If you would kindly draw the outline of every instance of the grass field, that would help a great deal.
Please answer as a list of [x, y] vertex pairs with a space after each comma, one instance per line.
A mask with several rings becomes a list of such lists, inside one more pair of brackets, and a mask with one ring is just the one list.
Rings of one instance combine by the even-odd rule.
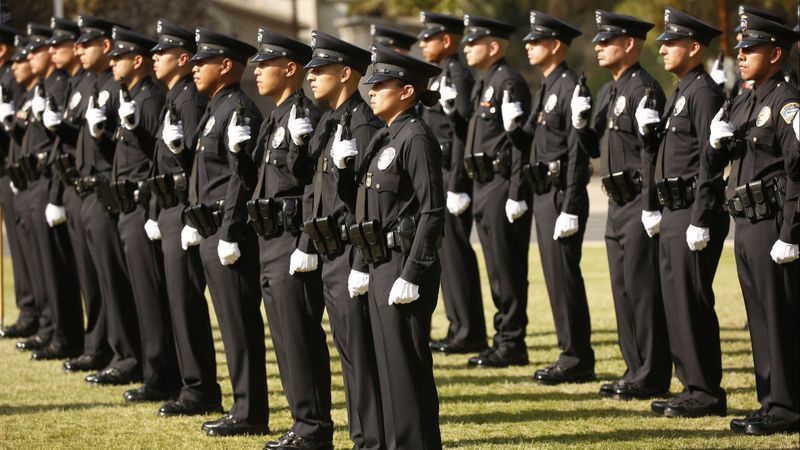
[[[669, 419], [652, 416], [647, 401], [623, 402], [598, 398], [597, 391], [600, 383], [547, 387], [534, 384], [530, 378], [534, 370], [557, 358], [556, 340], [536, 246], [531, 251], [528, 344], [531, 366], [499, 370], [467, 368], [465, 356], [434, 356], [435, 370], [441, 401], [440, 421], [445, 448], [495, 449], [522, 448], [798, 448], [799, 434], [759, 438], [736, 435], [727, 430], [730, 418], [757, 408], [749, 336], [742, 328], [745, 316], [730, 246], [725, 250], [715, 286], [723, 347], [724, 387], [728, 392], [729, 418]], [[64, 374], [60, 362], [30, 362], [29, 354], [16, 351], [12, 341], [1, 341], [0, 352], [0, 448], [34, 449], [45, 448], [262, 448], [264, 437], [208, 438], [199, 430], [202, 421], [217, 417], [164, 419], [157, 416], [157, 404], [125, 405], [122, 399], [123, 387], [90, 387], [80, 375]], [[624, 367], [619, 351], [604, 246], [586, 245], [583, 264], [594, 330], [592, 339], [597, 358], [596, 372], [601, 380], [611, 380], [622, 374]], [[281, 390], [272, 343], [267, 339], [271, 438], [283, 433], [290, 425], [290, 414]], [[335, 448], [352, 448], [348, 437], [340, 365], [329, 335], [332, 357]], [[221, 340], [215, 327], [219, 374], [226, 408], [232, 403]], [[6, 266], [6, 290], [7, 324], [16, 317], [8, 260]], [[443, 336], [447, 326], [441, 303], [435, 314], [433, 337]], [[485, 278], [482, 285], [488, 319], [493, 311]], [[680, 383], [674, 378], [672, 392], [681, 390]]]

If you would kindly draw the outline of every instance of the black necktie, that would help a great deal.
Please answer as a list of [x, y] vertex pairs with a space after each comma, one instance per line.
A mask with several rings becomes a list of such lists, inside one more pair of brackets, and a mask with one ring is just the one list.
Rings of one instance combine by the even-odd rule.
[[474, 155], [474, 140], [475, 130], [478, 118], [478, 112], [480, 105], [480, 101], [482, 94], [484, 82], [482, 78], [475, 86], [473, 90], [473, 95], [474, 109], [468, 125], [467, 136], [465, 146], [465, 155]]
[[271, 141], [271, 137], [275, 124], [275, 119], [272, 114], [271, 114], [264, 128], [265, 131], [262, 136], [260, 142], [263, 142], [264, 147], [264, 151], [261, 157], [261, 161], [255, 161], [259, 168], [258, 180], [254, 192], [256, 198], [262, 198], [262, 193], [266, 180], [266, 169], [269, 159]]
[[[656, 170], [654, 178], [656, 182], [665, 178], [664, 173], [665, 144], [668, 131], [665, 129], [660, 143], [656, 161]], [[663, 120], [669, 120], [673, 112], [675, 103], [679, 92], [679, 88], [676, 88], [674, 93], [667, 104], [666, 113]]]
[[603, 162], [602, 166], [611, 174], [612, 172], [609, 139], [609, 134], [612, 128], [614, 112], [617, 94], [617, 89], [616, 85], [613, 85], [609, 94], [609, 102], [607, 107], [606, 128], [600, 143], [600, 147], [602, 152]]

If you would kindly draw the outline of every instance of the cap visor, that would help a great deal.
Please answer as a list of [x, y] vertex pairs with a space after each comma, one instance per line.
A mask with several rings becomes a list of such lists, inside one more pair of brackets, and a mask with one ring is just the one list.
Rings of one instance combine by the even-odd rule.
[[152, 53], [154, 53], [178, 47], [177, 45], [169, 43], [164, 42], [160, 42], [149, 51]]
[[362, 84], [369, 85], [375, 84], [377, 83], [388, 80], [392, 79], [396, 79], [396, 77], [386, 74], [373, 74]]
[[620, 34], [609, 32], [600, 32], [595, 35], [595, 36], [591, 42], [596, 43], [606, 41], [618, 36], [622, 35]]
[[656, 38], [656, 41], [661, 41], [659, 42], [677, 40], [685, 38], [688, 38], [688, 36], [681, 35], [673, 32], [669, 32], [665, 31]]
[[522, 42], [526, 42], [524, 43], [535, 41], [547, 37], [542, 33], [538, 33], [532, 32], [528, 34], [523, 38]]
[[440, 32], [435, 32], [428, 30], [423, 30], [417, 35], [417, 39], [420, 40], [424, 40], [429, 38]]
[[309, 69], [317, 67], [320, 67], [332, 64], [335, 64], [335, 62], [329, 60], [318, 58], [312, 58], [304, 67], [305, 69]]
[[206, 52], [197, 52], [191, 59], [190, 61], [199, 61], [213, 57], [220, 56], [220, 55], [216, 53]]
[[259, 52], [251, 58], [250, 62], [257, 62], [268, 61], [276, 59], [282, 56], [280, 55], [267, 53], [263, 53]]
[[58, 45], [65, 42], [73, 40], [68, 36], [58, 36], [56, 37], [52, 37], [46, 41], [47, 46], [48, 45]]
[[130, 53], [134, 52], [134, 50], [127, 48], [122, 49], [118, 48], [116, 48], [109, 52], [108, 56], [112, 58], [124, 55], [128, 53]]
[[483, 34], [469, 34], [465, 35], [461, 42], [463, 43], [461, 44], [468, 44], [474, 42], [483, 37], [489, 35]]
[[778, 45], [777, 43], [768, 41], [749, 39], [744, 39], [738, 43], [734, 48], [736, 49], [749, 48], [756, 47], [762, 45]]
[[98, 38], [103, 37], [100, 35], [83, 34], [77, 39], [76, 43], [86, 43]]

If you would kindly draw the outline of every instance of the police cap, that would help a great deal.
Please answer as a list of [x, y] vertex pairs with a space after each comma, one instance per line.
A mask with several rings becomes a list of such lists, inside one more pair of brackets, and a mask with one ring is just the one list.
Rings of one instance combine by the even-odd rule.
[[365, 84], [372, 84], [391, 79], [397, 79], [416, 86], [427, 86], [430, 78], [440, 74], [442, 69], [437, 66], [427, 63], [413, 57], [399, 53], [387, 47], [375, 43], [372, 47], [372, 58], [373, 72]]
[[255, 47], [236, 39], [201, 27], [197, 27], [195, 33], [195, 37], [197, 48], [197, 52], [192, 59], [192, 61], [198, 61], [213, 57], [226, 57], [242, 64], [246, 64], [247, 60], [258, 51]]
[[571, 44], [572, 40], [582, 34], [580, 30], [561, 20], [540, 11], [532, 10], [530, 13], [530, 33], [523, 38], [523, 42], [529, 42], [541, 39], [556, 39], [561, 41], [568, 45]]
[[250, 61], [255, 62], [267, 61], [278, 58], [284, 57], [303, 65], [307, 64], [311, 60], [312, 51], [311, 47], [306, 44], [260, 26], [258, 30], [258, 39], [259, 47], [258, 52]]
[[713, 39], [721, 35], [722, 31], [715, 28], [689, 15], [671, 7], [665, 8], [664, 20], [665, 24], [664, 31], [657, 39], [659, 41], [666, 41], [683, 39], [685, 38], [696, 41], [707, 47]]
[[628, 36], [641, 39], [646, 39], [647, 34], [655, 25], [631, 16], [624, 15], [600, 10], [595, 10], [595, 16], [598, 32], [592, 42], [602, 42], [618, 36]]
[[420, 18], [423, 28], [416, 38], [419, 40], [424, 40], [440, 33], [449, 33], [459, 35], [464, 34], [464, 22], [462, 18], [429, 12], [423, 10], [420, 14]]
[[195, 53], [197, 48], [194, 35], [191, 31], [179, 26], [172, 22], [165, 19], [159, 19], [157, 23], [157, 27], [158, 43], [151, 50], [152, 54], [173, 48], [181, 48], [186, 50], [191, 53]]
[[330, 35], [314, 29], [312, 33], [311, 46], [313, 51], [311, 60], [306, 66], [307, 69], [333, 64], [342, 64], [356, 70], [364, 76], [371, 61], [371, 53], [368, 51]]

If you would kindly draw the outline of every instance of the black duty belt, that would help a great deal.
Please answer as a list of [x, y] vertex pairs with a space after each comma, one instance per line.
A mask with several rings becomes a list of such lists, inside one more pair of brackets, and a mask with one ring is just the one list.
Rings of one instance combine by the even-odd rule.
[[671, 210], [677, 210], [689, 208], [694, 202], [697, 185], [697, 176], [694, 176], [687, 180], [680, 177], [674, 177], [666, 178], [655, 183], [658, 199], [661, 205]]
[[74, 155], [67, 153], [56, 156], [53, 163], [53, 168], [56, 174], [65, 185], [74, 187], [80, 176], [75, 164], [75, 159]]
[[259, 236], [266, 237], [270, 237], [278, 235], [285, 231], [295, 234], [300, 232], [302, 224], [302, 200], [299, 198], [288, 198], [286, 199], [256, 199], [248, 201], [246, 205], [248, 213], [249, 222], [254, 230]]
[[323, 255], [330, 255], [340, 253], [344, 248], [345, 243], [349, 240], [348, 231], [348, 225], [339, 225], [335, 219], [331, 216], [315, 218], [306, 221], [303, 225], [303, 231], [307, 234], [314, 244], [318, 254]]
[[405, 255], [409, 254], [414, 241], [416, 230], [417, 222], [413, 217], [407, 216], [398, 219], [395, 227], [387, 231], [383, 230], [379, 220], [372, 220], [352, 225], [348, 229], [348, 234], [350, 241], [359, 251], [364, 262], [370, 264], [380, 263], [388, 259], [389, 251], [396, 250]]
[[623, 205], [634, 199], [642, 190], [642, 175], [639, 169], [630, 169], [604, 176], [601, 179], [601, 186], [604, 193], [618, 205]]
[[188, 199], [188, 181], [185, 173], [181, 172], [177, 174], [160, 174], [150, 178], [147, 181], [149, 191], [154, 195], [159, 206], [164, 209], [173, 207], [186, 202]]
[[536, 162], [524, 165], [522, 169], [522, 174], [531, 186], [535, 194], [540, 195], [547, 193], [554, 188], [559, 189], [563, 189], [563, 184], [561, 181], [561, 171], [562, 165], [560, 160], [556, 160], [547, 163], [543, 162]]
[[491, 181], [496, 173], [505, 178], [509, 178], [511, 171], [511, 150], [507, 148], [498, 151], [493, 158], [485, 153], [481, 153], [467, 154], [464, 159], [464, 165], [469, 178], [480, 183], [485, 183]]
[[755, 181], [736, 187], [734, 196], [726, 201], [723, 208], [727, 213], [734, 217], [742, 217], [753, 223], [774, 218], [784, 205], [787, 182], [787, 176], [778, 176], [768, 179]]
[[200, 203], [187, 207], [184, 211], [185, 216], [191, 224], [204, 239], [214, 234], [221, 225], [224, 215], [224, 200], [220, 200], [208, 206]]

